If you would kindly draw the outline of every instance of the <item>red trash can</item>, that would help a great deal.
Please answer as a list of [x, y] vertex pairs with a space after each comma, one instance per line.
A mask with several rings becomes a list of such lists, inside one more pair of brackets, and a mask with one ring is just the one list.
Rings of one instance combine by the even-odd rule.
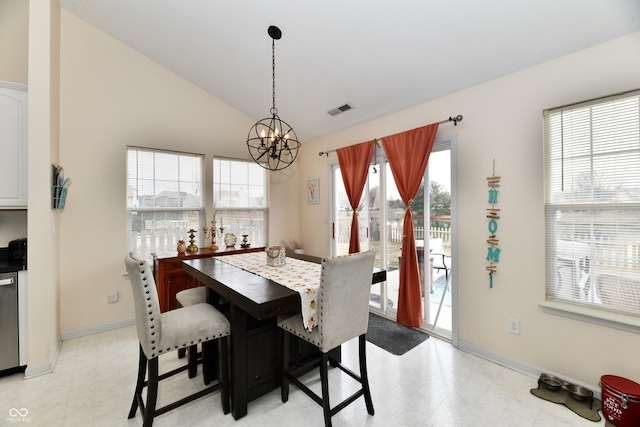
[[618, 427], [636, 427], [640, 426], [640, 384], [625, 378], [613, 375], [603, 375], [601, 378], [602, 400], [602, 411], [607, 421]]

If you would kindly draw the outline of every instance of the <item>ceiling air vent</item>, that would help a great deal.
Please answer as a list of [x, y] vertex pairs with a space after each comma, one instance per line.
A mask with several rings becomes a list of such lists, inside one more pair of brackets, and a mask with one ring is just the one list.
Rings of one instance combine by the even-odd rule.
[[345, 104], [337, 108], [333, 109], [328, 112], [331, 116], [335, 116], [341, 113], [349, 110], [353, 107], [349, 106], [351, 105]]

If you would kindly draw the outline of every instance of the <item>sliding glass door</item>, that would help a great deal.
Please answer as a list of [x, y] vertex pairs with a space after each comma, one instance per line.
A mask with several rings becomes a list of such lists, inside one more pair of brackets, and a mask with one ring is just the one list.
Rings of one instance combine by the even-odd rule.
[[[412, 204], [414, 215], [414, 232], [417, 246], [423, 302], [423, 328], [431, 330], [435, 323], [439, 333], [450, 337], [452, 325], [451, 271], [452, 263], [452, 158], [451, 140], [436, 141], [419, 192]], [[403, 230], [403, 218], [406, 208], [399, 195], [388, 163], [383, 154], [376, 159], [376, 163], [370, 166], [367, 183], [360, 202], [356, 210], [359, 222], [358, 233], [362, 250], [376, 249], [376, 266], [387, 270], [387, 281], [372, 287], [370, 302], [371, 309], [394, 318], [397, 312], [399, 281], [399, 268], [401, 257]], [[353, 211], [347, 198], [338, 164], [333, 164], [331, 168], [332, 182], [332, 255], [348, 254]]]
[[[378, 165], [371, 165], [361, 199], [356, 210], [359, 228], [358, 234], [362, 251], [372, 249], [376, 251], [376, 257], [375, 266], [382, 269], [385, 265], [383, 243], [385, 230], [381, 202], [383, 198], [381, 192], [381, 176]], [[335, 164], [331, 168], [332, 182], [332, 255], [348, 255], [352, 220], [354, 213], [346, 194], [339, 165]], [[372, 286], [371, 307], [380, 309], [381, 296], [384, 292], [384, 283]]]
[[423, 287], [424, 305], [424, 322], [432, 329], [436, 327], [444, 334], [450, 336], [452, 329], [452, 295], [451, 291], [452, 265], [452, 194], [451, 153], [450, 144], [436, 144], [430, 156], [424, 182], [429, 182], [428, 187], [425, 191], [425, 209], [423, 213], [424, 234], [424, 253], [429, 255], [423, 257], [425, 279], [429, 286]]

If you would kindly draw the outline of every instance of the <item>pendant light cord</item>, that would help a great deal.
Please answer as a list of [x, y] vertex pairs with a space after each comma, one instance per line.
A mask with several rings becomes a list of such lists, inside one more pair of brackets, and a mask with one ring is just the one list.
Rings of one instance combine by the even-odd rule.
[[271, 111], [272, 115], [277, 115], [277, 110], [275, 102], [275, 40], [276, 39], [272, 38], [272, 107]]

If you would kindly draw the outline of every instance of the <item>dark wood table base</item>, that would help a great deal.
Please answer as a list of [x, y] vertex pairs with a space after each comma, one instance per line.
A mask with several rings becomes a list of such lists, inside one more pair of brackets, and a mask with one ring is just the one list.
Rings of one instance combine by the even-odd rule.
[[[248, 402], [266, 394], [280, 386], [282, 333], [277, 325], [277, 317], [280, 313], [293, 315], [300, 312], [300, 296], [294, 291], [269, 280], [232, 266], [214, 258], [184, 260], [183, 267], [188, 274], [208, 287], [208, 302], [215, 306], [229, 318], [231, 329], [229, 350], [231, 391], [231, 412], [234, 418], [238, 419], [246, 415]], [[321, 354], [318, 348], [301, 339], [292, 339], [288, 353], [291, 370], [303, 366]], [[372, 283], [378, 283], [386, 279], [386, 270], [377, 270], [373, 275]], [[334, 359], [340, 360], [340, 348], [331, 354]], [[319, 259], [306, 256], [306, 260], [319, 262]]]

